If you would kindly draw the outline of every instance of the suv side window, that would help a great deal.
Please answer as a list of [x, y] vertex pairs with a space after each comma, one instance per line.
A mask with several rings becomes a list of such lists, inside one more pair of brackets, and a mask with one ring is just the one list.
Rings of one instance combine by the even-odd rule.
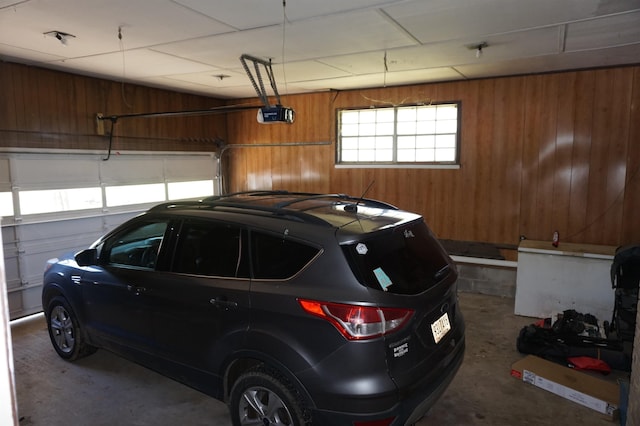
[[276, 236], [253, 231], [251, 235], [252, 243], [253, 275], [257, 279], [283, 279], [290, 278], [296, 274], [306, 266], [318, 253], [319, 249], [300, 243]]
[[181, 229], [174, 259], [173, 271], [178, 273], [237, 278], [249, 278], [248, 258], [246, 245], [246, 232], [236, 226], [210, 221], [193, 221], [189, 220], [184, 223]]
[[106, 243], [102, 253], [105, 257], [107, 264], [121, 265], [146, 268], [151, 269], [155, 269], [157, 259], [167, 226], [167, 221], [149, 222], [136, 223], [137, 224], [112, 237]]

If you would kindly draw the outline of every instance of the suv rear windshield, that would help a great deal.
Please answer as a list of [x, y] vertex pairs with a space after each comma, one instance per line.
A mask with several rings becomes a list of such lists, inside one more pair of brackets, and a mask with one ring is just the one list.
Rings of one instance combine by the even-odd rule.
[[414, 222], [406, 226], [396, 228], [391, 232], [386, 232], [365, 240], [348, 244], [342, 246], [345, 255], [355, 275], [362, 284], [370, 288], [387, 291], [396, 294], [418, 294], [428, 289], [445, 276], [449, 265], [448, 257], [437, 241], [432, 235], [424, 222]]

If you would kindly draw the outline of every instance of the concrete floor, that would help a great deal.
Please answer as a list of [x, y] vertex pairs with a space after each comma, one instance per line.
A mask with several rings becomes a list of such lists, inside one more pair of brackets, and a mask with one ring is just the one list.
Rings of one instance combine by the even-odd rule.
[[[75, 363], [68, 363], [59, 358], [52, 348], [47, 333], [44, 318], [40, 316], [29, 321], [11, 325], [20, 426], [37, 426], [168, 425], [186, 425], [230, 426], [230, 420], [224, 404], [105, 351], [100, 351]], [[430, 412], [417, 426], [438, 425], [477, 425], [490, 426], [537, 425], [613, 425], [596, 412], [519, 381], [510, 376], [510, 365], [522, 357], [515, 348], [517, 334], [523, 326], [531, 323], [534, 319], [515, 316], [513, 312], [514, 299], [466, 293], [460, 295], [461, 307], [467, 322], [467, 350], [463, 366], [447, 391]]]

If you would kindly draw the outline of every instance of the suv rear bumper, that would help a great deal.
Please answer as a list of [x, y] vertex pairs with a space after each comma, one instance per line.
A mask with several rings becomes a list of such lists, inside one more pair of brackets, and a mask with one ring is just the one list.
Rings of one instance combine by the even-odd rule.
[[438, 375], [431, 376], [415, 387], [407, 397], [398, 401], [394, 406], [387, 410], [374, 413], [362, 414], [347, 413], [323, 410], [314, 410], [312, 417], [314, 425], [351, 426], [357, 421], [362, 422], [386, 419], [396, 417], [390, 426], [408, 426], [416, 422], [426, 414], [444, 392], [455, 376], [464, 359], [465, 345], [464, 335], [455, 348], [434, 370], [442, 372]]

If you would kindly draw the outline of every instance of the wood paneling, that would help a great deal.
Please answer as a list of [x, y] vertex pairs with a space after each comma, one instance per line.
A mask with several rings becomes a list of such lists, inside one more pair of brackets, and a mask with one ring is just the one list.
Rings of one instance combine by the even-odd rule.
[[[359, 196], [374, 182], [365, 196], [382, 199], [405, 209], [422, 213], [440, 238], [516, 245], [521, 235], [533, 240], [550, 240], [554, 230], [560, 231], [561, 241], [592, 244], [619, 245], [640, 241], [640, 117], [640, 66], [635, 66], [550, 74], [284, 96], [281, 103], [296, 110], [295, 124], [258, 125], [254, 110], [218, 115], [157, 119], [121, 120], [116, 127], [113, 150], [216, 151], [213, 139], [223, 139], [228, 145], [222, 158], [227, 192], [256, 189], [286, 189], [295, 191], [348, 193]], [[96, 134], [95, 113], [114, 114], [157, 111], [202, 109], [224, 104], [218, 100], [0, 62], [0, 147], [107, 149], [107, 138]], [[335, 167], [335, 131], [336, 109], [440, 101], [461, 101], [462, 108], [460, 169], [384, 169]], [[232, 102], [236, 104], [260, 105], [257, 98]]]
[[[247, 113], [227, 118], [230, 144], [273, 143], [274, 148], [237, 149], [228, 161], [232, 191], [271, 188], [324, 192], [341, 192], [359, 196], [371, 182], [375, 182], [367, 195], [423, 214], [440, 238], [517, 245], [521, 234], [530, 239], [549, 241], [557, 229], [563, 242], [617, 245], [640, 241], [640, 223], [637, 219], [640, 206], [640, 111], [640, 66], [525, 76], [290, 96], [283, 103], [296, 109], [297, 119], [293, 125], [258, 125], [254, 114]], [[348, 169], [335, 167], [335, 128], [336, 108], [363, 107], [431, 101], [462, 101], [461, 161], [459, 169]], [[282, 148], [274, 145], [294, 141], [315, 141], [329, 139], [333, 143], [325, 147]]]
[[[0, 147], [72, 149], [88, 149], [107, 150], [109, 137], [98, 135], [96, 131], [96, 114], [116, 115], [132, 113], [202, 109], [223, 105], [221, 100], [120, 83], [16, 64], [0, 62]], [[210, 142], [216, 138], [226, 139], [226, 118], [220, 114], [191, 117], [122, 119], [116, 123], [113, 150], [206, 151], [213, 151], [217, 148]], [[107, 121], [104, 128], [109, 131], [111, 124]]]

